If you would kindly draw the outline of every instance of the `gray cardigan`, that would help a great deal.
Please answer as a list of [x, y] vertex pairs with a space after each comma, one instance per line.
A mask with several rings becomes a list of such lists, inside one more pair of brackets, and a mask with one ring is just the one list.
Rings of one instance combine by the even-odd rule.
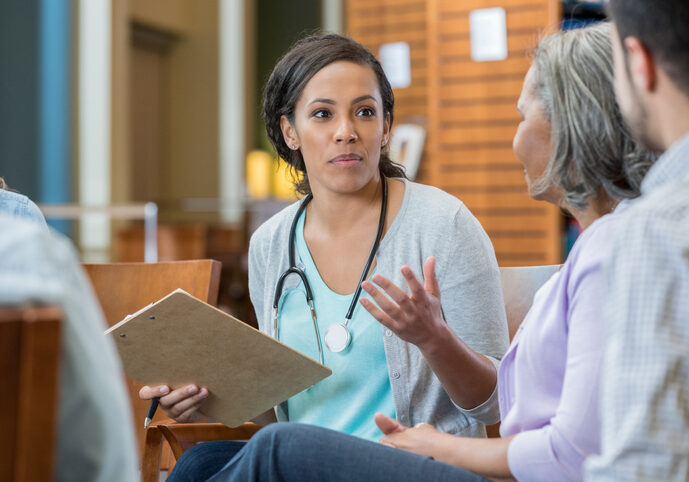
[[[408, 292], [407, 284], [400, 272], [401, 265], [406, 264], [421, 278], [423, 261], [429, 256], [436, 256], [436, 274], [441, 291], [441, 304], [446, 322], [472, 348], [490, 358], [497, 365], [508, 346], [508, 335], [498, 267], [492, 245], [479, 223], [460, 200], [436, 188], [405, 181], [405, 192], [400, 210], [381, 242], [377, 254], [377, 272]], [[446, 393], [417, 347], [400, 339], [381, 325], [391, 387], [398, 420], [409, 427], [420, 422], [432, 424], [440, 431], [468, 436], [485, 436], [484, 425], [499, 421], [497, 390], [481, 405], [467, 410], [456, 406]], [[249, 253], [249, 280], [250, 296], [256, 312], [260, 330], [273, 336], [272, 300], [277, 279], [288, 266], [289, 229], [300, 202], [296, 202], [279, 212], [257, 229], [251, 239]], [[299, 284], [298, 276], [290, 276], [285, 283], [285, 290]], [[277, 410], [281, 419], [288, 418], [284, 402]]]

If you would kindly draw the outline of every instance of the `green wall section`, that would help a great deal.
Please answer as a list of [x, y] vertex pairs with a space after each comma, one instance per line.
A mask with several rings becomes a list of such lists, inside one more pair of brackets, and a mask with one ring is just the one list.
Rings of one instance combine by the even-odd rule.
[[302, 0], [295, 2], [280, 0], [258, 0], [257, 9], [257, 63], [256, 67], [257, 113], [256, 146], [273, 151], [266, 137], [261, 108], [263, 89], [277, 60], [283, 55], [296, 40], [310, 33], [316, 32], [321, 26], [321, 0]]
[[40, 194], [39, 162], [39, 26], [40, 18], [38, 0], [3, 0], [0, 5], [0, 176], [4, 177], [9, 186], [36, 200]]

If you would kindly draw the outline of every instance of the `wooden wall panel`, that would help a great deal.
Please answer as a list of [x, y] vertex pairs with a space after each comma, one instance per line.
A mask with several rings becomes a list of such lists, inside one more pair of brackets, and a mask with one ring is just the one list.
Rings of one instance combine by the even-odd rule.
[[[527, 194], [522, 165], [511, 151], [512, 141], [519, 122], [516, 106], [524, 77], [530, 65], [529, 52], [550, 25], [559, 18], [559, 1], [553, 0], [429, 0], [427, 7], [428, 91], [429, 140], [428, 171], [430, 183], [460, 198], [478, 218], [492, 240], [500, 266], [551, 264], [561, 263], [561, 220], [558, 208], [531, 199]], [[506, 11], [508, 47], [508, 57], [505, 61], [487, 62], [474, 62], [470, 53], [469, 14], [473, 9], [501, 7]]]
[[[524, 77], [530, 65], [529, 53], [547, 29], [556, 27], [560, 17], [560, 1], [555, 0], [347, 0], [346, 5], [347, 33], [377, 54], [382, 43], [405, 41], [411, 46], [412, 84], [408, 89], [396, 89], [396, 122], [415, 117], [427, 119], [428, 138], [419, 180], [436, 186], [460, 198], [478, 218], [492, 240], [500, 266], [551, 264], [561, 263], [561, 216], [557, 208], [531, 199], [526, 192], [523, 169], [512, 150], [512, 140], [519, 122], [516, 106]], [[500, 7], [506, 9], [508, 48], [508, 59], [496, 62], [474, 62], [470, 55], [469, 14], [473, 9]]]
[[[411, 87], [394, 90], [395, 100], [395, 125], [405, 122], [419, 123], [427, 127], [428, 83], [427, 54], [427, 44], [428, 32], [426, 24], [427, 18], [426, 12], [427, 4], [426, 0], [347, 0], [346, 5], [346, 22], [348, 35], [367, 46], [377, 57], [381, 44], [403, 41], [409, 43], [411, 60]], [[419, 182], [429, 183], [428, 142], [416, 177]]]

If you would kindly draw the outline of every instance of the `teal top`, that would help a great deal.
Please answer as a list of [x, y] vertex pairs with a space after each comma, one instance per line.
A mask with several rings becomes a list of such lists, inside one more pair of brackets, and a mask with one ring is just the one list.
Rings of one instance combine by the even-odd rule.
[[[373, 441], [378, 441], [383, 435], [374, 422], [373, 416], [377, 411], [395, 418], [395, 410], [380, 325], [363, 307], [358, 304], [348, 325], [351, 338], [350, 344], [345, 351], [338, 353], [330, 352], [324, 344], [325, 332], [332, 323], [343, 322], [354, 294], [342, 295], [333, 292], [322, 280], [308, 249], [303, 232], [305, 215], [301, 215], [296, 230], [296, 246], [313, 293], [325, 365], [332, 369], [333, 375], [289, 399], [287, 403], [289, 421], [317, 425], [361, 437]], [[300, 281], [298, 286], [285, 291], [280, 300], [279, 310], [279, 329], [280, 341], [315, 360], [319, 359], [315, 332], [303, 285]], [[361, 296], [368, 295], [363, 290]]]
[[[436, 257], [436, 274], [441, 294], [442, 311], [449, 328], [473, 349], [489, 358], [496, 366], [509, 344], [499, 271], [491, 243], [478, 221], [458, 199], [434, 187], [403, 180], [390, 180], [404, 183], [404, 198], [395, 218], [390, 224], [380, 244], [376, 257], [376, 271], [408, 293], [407, 283], [399, 268], [406, 264], [421, 280], [424, 261], [431, 255]], [[497, 390], [479, 407], [458, 407], [451, 399], [417, 347], [401, 339], [389, 329], [380, 326], [397, 420], [407, 426], [423, 423], [431, 424], [442, 432], [464, 436], [485, 437], [484, 425], [499, 422], [498, 397]], [[300, 205], [301, 199], [282, 210], [260, 226], [252, 235], [249, 247], [249, 290], [259, 327], [265, 333], [275, 337], [273, 318], [273, 295], [280, 276], [289, 268], [288, 247], [292, 222]], [[292, 275], [283, 282], [285, 291], [298, 285], [300, 277]], [[275, 406], [283, 420], [287, 418], [287, 402]], [[282, 326], [286, 330], [289, 326], [286, 321]], [[339, 322], [344, 312], [338, 312]], [[358, 327], [355, 319], [351, 327]], [[323, 322], [325, 314], [319, 313]]]

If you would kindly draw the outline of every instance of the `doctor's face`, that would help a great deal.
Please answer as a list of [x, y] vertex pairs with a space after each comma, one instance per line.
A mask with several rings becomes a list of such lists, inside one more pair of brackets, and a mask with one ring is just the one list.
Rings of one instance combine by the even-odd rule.
[[379, 182], [378, 165], [383, 144], [387, 142], [389, 134], [389, 119], [384, 115], [382, 99], [376, 75], [369, 66], [346, 61], [337, 61], [328, 65], [315, 74], [306, 85], [296, 105], [293, 124], [284, 115], [280, 122], [287, 146], [295, 145], [301, 150], [312, 190], [316, 193], [320, 188], [340, 193], [356, 192], [373, 182]]

